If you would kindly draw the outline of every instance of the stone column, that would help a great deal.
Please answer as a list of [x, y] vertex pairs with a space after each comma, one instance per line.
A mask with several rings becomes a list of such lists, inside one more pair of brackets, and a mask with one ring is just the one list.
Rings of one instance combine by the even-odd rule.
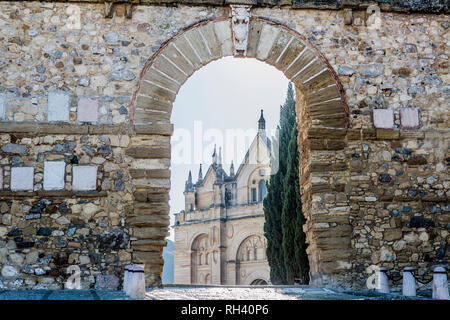
[[170, 170], [170, 138], [173, 128], [171, 124], [152, 125], [135, 125], [137, 136], [133, 137], [131, 147], [126, 150], [126, 155], [135, 159], [136, 164], [130, 170], [134, 191], [134, 208], [127, 218], [126, 223], [133, 231], [133, 240], [131, 244], [132, 252], [132, 263], [145, 264], [145, 274], [147, 286], [161, 286], [161, 277], [164, 261], [161, 253], [166, 245], [165, 239], [169, 234], [168, 230], [169, 224], [169, 210]]
[[[298, 144], [300, 153], [299, 170], [302, 207], [306, 222], [303, 228], [305, 232], [308, 245], [307, 251], [310, 265], [310, 285], [345, 285], [343, 277], [352, 266], [351, 261], [352, 252], [350, 246], [350, 238], [352, 230], [349, 220], [348, 198], [345, 193], [346, 177], [345, 171], [347, 167], [344, 151], [346, 144], [345, 140], [346, 128], [321, 128], [313, 125], [309, 108], [302, 93], [296, 87], [296, 107], [297, 117], [303, 123], [299, 128]], [[330, 135], [337, 139], [329, 139]]]

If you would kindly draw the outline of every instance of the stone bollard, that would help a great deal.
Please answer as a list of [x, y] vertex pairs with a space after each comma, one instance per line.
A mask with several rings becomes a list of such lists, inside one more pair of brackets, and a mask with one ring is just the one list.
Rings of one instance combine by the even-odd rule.
[[132, 265], [126, 265], [124, 269], [124, 274], [123, 287], [123, 291], [128, 295], [129, 280], [130, 270], [132, 267]]
[[128, 272], [129, 274], [127, 281], [127, 295], [134, 299], [141, 299], [145, 298], [146, 289], [145, 288], [145, 281], [144, 264], [135, 264], [130, 267]]
[[436, 267], [433, 271], [433, 287], [432, 298], [435, 299], [450, 300], [449, 293], [448, 283], [447, 278], [447, 272], [445, 268], [441, 267]]
[[412, 297], [416, 296], [416, 285], [414, 275], [414, 268], [410, 267], [405, 267], [403, 270], [403, 295], [406, 296]]
[[387, 270], [385, 267], [381, 267], [379, 268], [378, 277], [378, 292], [382, 293], [386, 293], [386, 294], [390, 293], [389, 284], [387, 274]]

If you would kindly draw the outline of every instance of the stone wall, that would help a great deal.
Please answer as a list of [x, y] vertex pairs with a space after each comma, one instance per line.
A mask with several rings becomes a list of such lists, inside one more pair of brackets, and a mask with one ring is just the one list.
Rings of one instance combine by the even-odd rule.
[[[299, 9], [336, 10], [347, 8], [348, 9], [365, 9], [372, 5], [378, 5], [383, 11], [406, 12], [439, 13], [444, 12], [449, 13], [449, 5], [447, 1], [443, 0], [414, 1], [412, 0], [319, 0], [227, 0], [107, 0], [83, 0], [84, 3], [107, 3], [107, 5], [119, 3], [119, 4], [140, 5], [146, 5], [150, 6], [161, 5], [175, 6], [179, 5], [198, 6], [210, 6], [245, 5], [250, 5], [254, 7], [279, 7]], [[79, 0], [50, 0], [49, 2], [79, 2]], [[11, 1], [9, 0], [1, 0], [4, 1]]]
[[[162, 251], [167, 233], [171, 127], [170, 122], [171, 105], [179, 88], [194, 71], [211, 61], [232, 54], [229, 8], [209, 6], [134, 6], [130, 19], [125, 5], [116, 5], [112, 18], [105, 18], [105, 4], [85, 4], [37, 2], [0, 2], [0, 64], [1, 214], [0, 237], [1, 285], [35, 287], [35, 283], [53, 287], [61, 286], [64, 280], [63, 269], [78, 260], [83, 272], [82, 277], [85, 286], [93, 285], [97, 274], [121, 276], [122, 266], [129, 262], [145, 262], [148, 284], [159, 284], [162, 265]], [[253, 8], [247, 55], [275, 65], [296, 83], [298, 107], [302, 156], [301, 181], [310, 247], [309, 252], [315, 284], [364, 286], [370, 264], [397, 269], [409, 264], [425, 273], [435, 263], [448, 263], [449, 196], [448, 153], [449, 133], [448, 16], [382, 12], [380, 27], [370, 28], [365, 10], [300, 10], [273, 8]], [[176, 43], [181, 50], [185, 36], [197, 45], [199, 62], [193, 66], [174, 65], [163, 58]], [[288, 73], [289, 63], [306, 45], [311, 68], [299, 73], [314, 80], [312, 86], [304, 85], [307, 79]], [[97, 167], [97, 176], [87, 175], [77, 182], [76, 166]], [[54, 176], [45, 177], [45, 161], [64, 162]], [[116, 286], [117, 278], [110, 277], [96, 283]], [[179, 77], [159, 78], [156, 69]], [[79, 181], [93, 190], [74, 190]], [[204, 39], [197, 36], [199, 27], [205, 27]], [[45, 191], [44, 185], [59, 189]], [[289, 42], [290, 36], [298, 40]]]

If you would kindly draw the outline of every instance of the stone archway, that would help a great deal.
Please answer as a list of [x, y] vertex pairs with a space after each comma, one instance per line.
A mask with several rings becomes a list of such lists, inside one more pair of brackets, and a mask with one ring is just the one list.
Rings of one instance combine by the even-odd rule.
[[[264, 278], [269, 279], [269, 269], [267, 265], [265, 250], [266, 246], [266, 241], [263, 235], [250, 235], [241, 242], [237, 250], [236, 257], [236, 284], [251, 284], [255, 279]], [[265, 277], [261, 277], [264, 273]]]
[[[148, 135], [148, 139], [135, 139], [126, 154], [134, 158], [135, 163], [132, 175], [136, 189], [134, 212], [127, 222], [138, 231], [138, 242], [149, 244], [134, 248], [133, 261], [146, 263], [147, 280], [154, 281], [162, 268], [161, 256], [163, 239], [167, 234], [169, 208], [167, 203], [170, 186], [167, 182], [170, 175], [170, 135], [172, 131], [170, 120], [172, 105], [181, 86], [194, 72], [210, 62], [231, 55], [254, 58], [274, 66], [283, 72], [296, 86], [297, 116], [299, 120], [300, 180], [304, 213], [308, 221], [304, 227], [307, 236], [311, 283], [316, 284], [339, 282], [351, 264], [349, 207], [333, 208], [321, 201], [327, 193], [339, 194], [347, 200], [344, 188], [346, 165], [344, 151], [346, 147], [345, 138], [349, 122], [347, 106], [342, 86], [336, 73], [323, 55], [305, 38], [293, 30], [264, 18], [245, 16], [245, 9], [243, 14], [202, 21], [182, 31], [165, 43], [147, 62], [141, 73], [138, 86], [131, 101], [131, 121], [135, 123], [136, 133]], [[154, 226], [152, 222], [158, 216], [167, 216], [166, 223]], [[151, 131], [140, 131], [139, 124], [153, 123]]]
[[267, 281], [263, 279], [257, 279], [253, 281], [249, 284], [252, 285], [268, 285]]
[[209, 261], [209, 254], [210, 256], [209, 247], [209, 236], [204, 233], [196, 236], [192, 244], [191, 249], [191, 283], [198, 284], [206, 284], [210, 282], [210, 273], [211, 265]]

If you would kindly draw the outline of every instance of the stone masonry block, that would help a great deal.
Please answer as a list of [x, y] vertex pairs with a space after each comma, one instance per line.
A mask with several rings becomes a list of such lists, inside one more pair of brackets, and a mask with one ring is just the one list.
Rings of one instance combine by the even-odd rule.
[[84, 98], [80, 98], [78, 102], [77, 113], [77, 120], [81, 122], [90, 122], [94, 123], [98, 121], [98, 102], [96, 99]]
[[225, 21], [219, 21], [221, 22], [214, 23], [214, 30], [219, 42], [221, 45], [222, 54], [225, 56], [228, 56], [232, 54], [232, 34], [229, 22]]
[[0, 167], [0, 190], [3, 190], [3, 168]]
[[65, 183], [65, 167], [66, 165], [64, 161], [44, 161], [44, 182], [43, 186], [44, 190], [60, 190], [64, 189]]
[[11, 182], [10, 187], [12, 191], [28, 191], [33, 190], [34, 178], [34, 168], [32, 167], [15, 167], [11, 168]]
[[415, 129], [419, 128], [419, 113], [417, 108], [403, 108], [401, 109], [400, 110], [400, 116], [401, 128], [404, 129]]
[[394, 129], [394, 114], [392, 109], [373, 109], [373, 120], [375, 128], [382, 129]]
[[6, 94], [4, 93], [0, 93], [0, 119], [5, 119], [6, 107]]
[[264, 60], [267, 58], [274, 42], [277, 37], [279, 32], [280, 32], [279, 29], [269, 25], [264, 25], [262, 28], [259, 43], [256, 51], [256, 55], [258, 59]]
[[53, 92], [49, 92], [48, 97], [48, 121], [62, 121], [69, 122], [69, 106], [70, 94], [62, 91], [57, 91]]
[[97, 166], [73, 166], [72, 179], [73, 179], [72, 186], [73, 191], [83, 191], [96, 190], [97, 182]]

